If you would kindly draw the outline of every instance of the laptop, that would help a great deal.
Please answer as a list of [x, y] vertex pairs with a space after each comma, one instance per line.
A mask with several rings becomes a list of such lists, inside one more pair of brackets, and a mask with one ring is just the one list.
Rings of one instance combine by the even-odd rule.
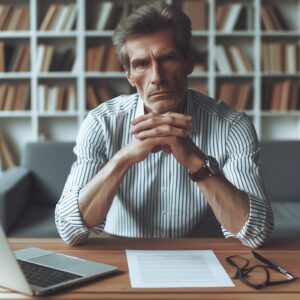
[[29, 248], [18, 250], [14, 252], [11, 249], [1, 225], [0, 226], [0, 247], [1, 251], [0, 258], [0, 286], [20, 292], [31, 296], [52, 293], [61, 289], [84, 282], [88, 280], [110, 274], [118, 271], [118, 268], [113, 266], [86, 260], [75, 257], [52, 252], [37, 248]]

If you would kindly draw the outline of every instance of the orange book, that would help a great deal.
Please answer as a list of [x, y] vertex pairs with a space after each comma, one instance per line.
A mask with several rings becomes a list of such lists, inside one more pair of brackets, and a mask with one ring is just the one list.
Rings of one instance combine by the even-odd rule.
[[297, 110], [298, 106], [299, 96], [299, 86], [297, 81], [293, 81], [291, 87], [290, 100], [289, 105], [289, 109], [292, 110]]
[[4, 165], [5, 163], [5, 168], [10, 168], [15, 166], [16, 165], [16, 161], [15, 161], [11, 151], [9, 148], [8, 142], [3, 133], [0, 133], [0, 151], [2, 158], [3, 156]]
[[3, 110], [8, 111], [13, 110], [14, 103], [15, 99], [16, 86], [11, 84], [9, 86], [8, 84], [6, 95], [4, 102]]
[[107, 59], [106, 62], [105, 71], [122, 71], [122, 68], [119, 60], [116, 53], [115, 47], [112, 44], [108, 49]]
[[87, 108], [91, 110], [92, 109], [96, 108], [99, 104], [99, 102], [97, 98], [96, 94], [92, 85], [88, 85], [87, 88]]
[[185, 13], [190, 17], [192, 25], [192, 30], [206, 30], [207, 28], [207, 19], [206, 2], [203, 0], [197, 0], [199, 1], [191, 0], [185, 0], [182, 5], [182, 9], [184, 13]]
[[100, 86], [97, 90], [97, 92], [99, 96], [101, 102], [104, 102], [109, 100], [113, 98], [113, 97], [111, 89], [106, 86]]
[[29, 16], [30, 14], [29, 7], [30, 6], [26, 5], [21, 8], [21, 14], [19, 19], [16, 25], [16, 30], [28, 30], [29, 28], [29, 20], [30, 20]]
[[3, 41], [0, 41], [0, 72], [5, 72], [5, 45]]

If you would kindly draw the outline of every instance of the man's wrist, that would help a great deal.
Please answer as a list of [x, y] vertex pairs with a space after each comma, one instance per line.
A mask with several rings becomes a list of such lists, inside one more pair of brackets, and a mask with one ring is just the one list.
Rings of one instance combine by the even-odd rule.
[[205, 156], [204, 154], [202, 155], [197, 155], [191, 159], [189, 164], [188, 168], [191, 174], [197, 171], [205, 165]]

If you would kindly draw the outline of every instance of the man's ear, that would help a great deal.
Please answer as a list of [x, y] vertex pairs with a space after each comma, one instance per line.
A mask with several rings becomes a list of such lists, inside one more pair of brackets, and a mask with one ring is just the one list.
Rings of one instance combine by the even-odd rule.
[[125, 66], [124, 67], [125, 73], [128, 81], [132, 87], [135, 87], [135, 84], [131, 77], [130, 70], [131, 69]]

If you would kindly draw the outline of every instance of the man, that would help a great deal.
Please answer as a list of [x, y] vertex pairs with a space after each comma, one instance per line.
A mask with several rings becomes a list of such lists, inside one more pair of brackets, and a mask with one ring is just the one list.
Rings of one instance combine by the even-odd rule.
[[205, 236], [205, 224], [212, 209], [226, 237], [235, 237], [248, 247], [259, 247], [270, 235], [273, 223], [272, 211], [264, 193], [257, 163], [258, 144], [254, 128], [245, 114], [234, 111], [223, 103], [187, 89], [187, 77], [193, 71], [194, 63], [191, 51], [191, 26], [189, 18], [173, 6], [149, 6], [142, 7], [120, 24], [113, 35], [114, 43], [130, 84], [137, 89], [137, 94], [118, 97], [101, 105], [89, 113], [79, 132], [75, 149], [77, 159], [66, 182], [62, 196], [56, 208], [56, 224], [63, 241], [76, 245], [92, 231], [103, 229], [111, 235], [130, 237], [168, 237]]

